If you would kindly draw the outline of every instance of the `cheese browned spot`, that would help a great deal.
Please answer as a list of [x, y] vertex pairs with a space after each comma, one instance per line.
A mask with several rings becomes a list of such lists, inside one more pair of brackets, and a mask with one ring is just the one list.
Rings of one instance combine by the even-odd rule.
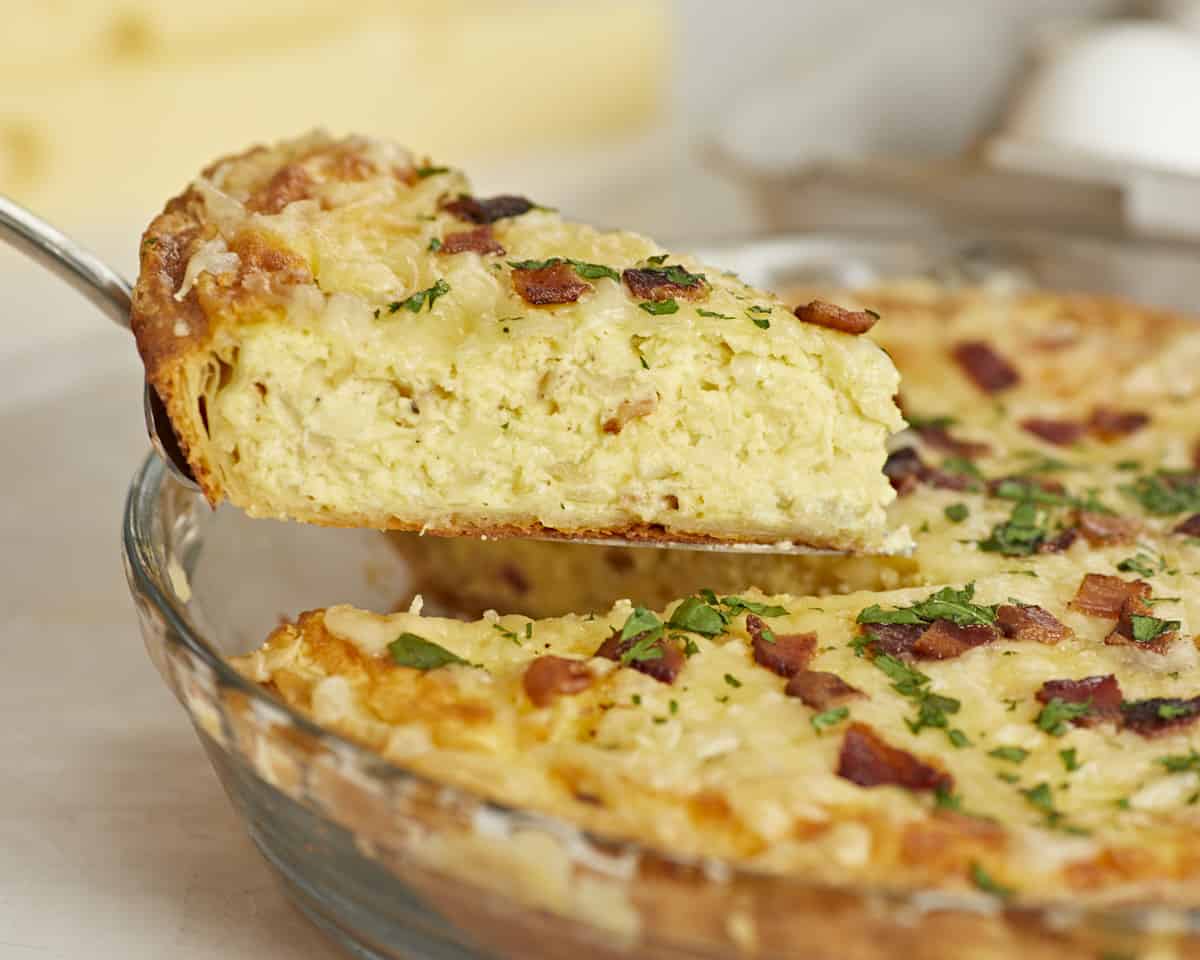
[[505, 249], [496, 239], [490, 225], [485, 224], [470, 230], [462, 231], [447, 234], [442, 240], [437, 253], [445, 255], [451, 255], [466, 252], [500, 255], [505, 254]]
[[519, 216], [533, 209], [535, 205], [526, 198], [514, 195], [501, 195], [482, 199], [466, 195], [461, 195], [456, 199], [442, 204], [442, 209], [464, 220], [478, 224], [491, 224], [501, 219]]
[[291, 203], [308, 197], [315, 183], [312, 177], [304, 166], [297, 161], [283, 166], [264, 184], [247, 198], [246, 203], [247, 210], [270, 215], [277, 214]]
[[819, 711], [825, 710], [851, 699], [865, 697], [862, 691], [846, 682], [835, 673], [824, 671], [816, 671], [804, 669], [797, 672], [789, 680], [784, 691], [787, 696], [796, 697], [807, 706]]
[[661, 301], [676, 298], [691, 300], [700, 300], [708, 295], [709, 287], [705, 279], [698, 275], [689, 273], [678, 267], [672, 268], [628, 268], [623, 271], [622, 278], [632, 295], [643, 300]]
[[746, 616], [746, 629], [752, 640], [753, 655], [756, 662], [780, 676], [789, 677], [806, 668], [816, 654], [817, 636], [814, 632], [775, 635], [767, 627], [763, 620], [753, 613]]
[[953, 778], [941, 769], [920, 759], [908, 752], [891, 746], [869, 725], [854, 722], [846, 730], [838, 760], [837, 775], [863, 787], [893, 785], [916, 791], [935, 791], [948, 792], [953, 789]]
[[1020, 381], [1020, 375], [1013, 365], [985, 341], [974, 340], [961, 342], [952, 348], [951, 355], [960, 368], [978, 388], [989, 394], [999, 392], [1017, 385]]
[[1047, 644], [1055, 644], [1074, 635], [1074, 631], [1056, 618], [1050, 612], [1039, 606], [1030, 604], [1005, 604], [997, 608], [997, 623], [1005, 637], [1022, 641], [1031, 641]]
[[806, 304], [798, 306], [793, 311], [795, 316], [802, 321], [853, 335], [860, 335], [870, 330], [879, 319], [879, 314], [869, 310], [851, 310], [820, 300], [814, 300]]
[[1037, 700], [1045, 705], [1057, 700], [1067, 703], [1088, 705], [1087, 712], [1072, 718], [1071, 722], [1080, 727], [1091, 727], [1103, 722], [1115, 722], [1120, 719], [1123, 696], [1119, 683], [1113, 674], [1084, 677], [1079, 680], [1052, 680], [1044, 682], [1036, 695]]
[[553, 655], [543, 655], [534, 660], [525, 670], [522, 680], [523, 687], [531, 702], [538, 707], [547, 706], [559, 696], [579, 693], [592, 685], [593, 677], [585, 662]]
[[1067, 420], [1060, 420], [1032, 417], [1021, 420], [1020, 426], [1026, 431], [1049, 443], [1061, 446], [1069, 446], [1081, 440], [1087, 431], [1086, 425], [1077, 421]]
[[1068, 605], [1073, 609], [1090, 616], [1116, 619], [1120, 615], [1127, 599], [1133, 596], [1148, 598], [1152, 592], [1149, 584], [1142, 580], [1127, 581], [1119, 577], [1109, 575], [1089, 573], [1085, 575], [1074, 597]]
[[576, 302], [582, 294], [591, 290], [592, 286], [580, 278], [571, 265], [561, 261], [538, 268], [514, 268], [512, 272], [513, 285], [519, 295], [530, 305], [549, 305]]

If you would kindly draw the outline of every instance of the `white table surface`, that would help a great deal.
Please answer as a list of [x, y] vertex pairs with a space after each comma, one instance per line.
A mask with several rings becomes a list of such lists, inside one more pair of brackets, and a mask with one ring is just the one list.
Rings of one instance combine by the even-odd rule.
[[[250, 959], [332, 960], [341, 956], [287, 901], [243, 832], [179, 707], [149, 662], [139, 635], [119, 559], [119, 522], [125, 487], [147, 447], [140, 416], [140, 367], [130, 339], [75, 297], [11, 258], [0, 256], [0, 744], [0, 957], [4, 960]], [[52, 308], [33, 306], [49, 293]]]

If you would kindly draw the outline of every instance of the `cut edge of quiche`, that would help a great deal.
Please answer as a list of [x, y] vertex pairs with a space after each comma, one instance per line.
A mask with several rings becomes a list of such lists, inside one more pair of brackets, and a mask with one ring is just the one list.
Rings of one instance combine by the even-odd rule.
[[632, 233], [596, 231], [518, 196], [476, 197], [463, 175], [381, 141], [313, 135], [216, 161], [156, 218], [143, 236], [132, 321], [148, 378], [163, 399], [198, 482], [212, 504], [226, 498], [251, 514], [324, 524], [490, 537], [539, 536], [685, 542], [787, 543], [821, 549], [888, 554], [910, 548], [907, 531], [888, 531], [885, 507], [896, 495], [882, 471], [888, 437], [904, 425], [895, 402], [899, 376], [887, 355], [862, 334], [876, 317], [818, 302], [791, 309], [774, 296]]

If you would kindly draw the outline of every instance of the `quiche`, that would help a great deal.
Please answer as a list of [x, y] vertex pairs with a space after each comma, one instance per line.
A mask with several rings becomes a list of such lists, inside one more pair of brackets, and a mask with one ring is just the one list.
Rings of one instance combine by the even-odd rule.
[[815, 301], [794, 310], [779, 298], [641, 236], [574, 223], [521, 195], [476, 196], [464, 175], [383, 141], [313, 135], [220, 160], [207, 169], [151, 223], [144, 236], [131, 321], [149, 379], [164, 401], [195, 476], [211, 503], [225, 498], [254, 516], [454, 535], [572, 537], [796, 545], [859, 552], [903, 551], [908, 536], [888, 528], [886, 508], [896, 494], [883, 473], [887, 438], [903, 425], [894, 400], [899, 378], [889, 356], [865, 336], [875, 315]]
[[870, 335], [892, 355], [902, 375], [901, 399], [910, 427], [893, 438], [886, 469], [899, 495], [889, 508], [889, 526], [913, 530], [917, 549], [908, 557], [827, 558], [725, 555], [531, 542], [487, 543], [393, 537], [424, 594], [446, 609], [477, 617], [489, 608], [544, 618], [580, 610], [606, 609], [623, 597], [656, 608], [704, 587], [732, 593], [753, 585], [769, 593], [820, 594], [952, 583], [1006, 571], [1075, 570], [1091, 562], [1135, 571], [1170, 566], [1175, 548], [1200, 532], [1200, 521], [1188, 522], [1200, 508], [1200, 326], [1193, 317], [1102, 297], [984, 288], [953, 289], [926, 281], [905, 281], [859, 291], [810, 289], [792, 292], [794, 301], [822, 297], [882, 315]]
[[710, 857], [810, 882], [899, 890], [959, 892], [1018, 903], [1200, 905], [1200, 786], [1198, 653], [1192, 632], [1199, 602], [1171, 574], [1123, 575], [1079, 571], [1036, 577], [1003, 573], [959, 587], [919, 588], [821, 598], [699, 592], [655, 613], [624, 601], [605, 613], [540, 620], [493, 613], [473, 623], [422, 615], [417, 610], [382, 616], [343, 606], [314, 611], [278, 628], [260, 650], [234, 660], [237, 669], [313, 719], [409, 769], [509, 805], [562, 817], [609, 838], [631, 838], [672, 853]]

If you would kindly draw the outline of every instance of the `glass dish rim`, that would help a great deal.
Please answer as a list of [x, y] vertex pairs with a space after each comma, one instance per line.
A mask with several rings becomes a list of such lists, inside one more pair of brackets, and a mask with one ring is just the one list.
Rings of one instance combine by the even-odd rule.
[[[316, 722], [236, 671], [216, 648], [212, 647], [172, 598], [171, 573], [155, 561], [153, 551], [146, 549], [156, 542], [154, 527], [170, 476], [158, 455], [150, 450], [134, 474], [123, 505], [122, 550], [132, 588], [155, 608], [169, 631], [168, 643], [178, 644], [211, 671], [219, 687], [232, 689], [344, 757], [348, 751], [362, 771], [389, 783], [412, 783], [455, 793], [488, 813], [511, 819], [512, 823], [568, 831], [612, 850], [660, 862], [714, 872], [732, 882], [740, 878], [751, 882], [792, 885], [805, 890], [837, 890], [900, 905], [918, 903], [929, 897], [938, 898], [948, 909], [979, 910], [983, 893], [947, 890], [932, 887], [901, 889], [855, 883], [815, 883], [793, 875], [775, 873], [721, 857], [675, 853], [642, 840], [612, 836], [582, 826], [560, 815], [540, 812], [493, 799], [472, 789], [441, 781], [401, 765]], [[705, 253], [768, 251], [816, 242], [905, 247], [934, 254], [1009, 239], [1079, 244], [1116, 253], [1151, 255], [1168, 252], [1196, 258], [1200, 248], [1183, 243], [1141, 242], [1063, 231], [968, 228], [956, 229], [879, 230], [857, 229], [800, 231], [698, 244], [694, 248]], [[1098, 911], [1109, 920], [1123, 919], [1135, 929], [1153, 929], [1165, 915], [1179, 917], [1188, 936], [1200, 933], [1200, 906], [1159, 906], [1145, 900], [1122, 904], [1076, 903], [1066, 899], [1019, 899], [1006, 906], [1037, 914], [1079, 910], [1081, 923]]]

